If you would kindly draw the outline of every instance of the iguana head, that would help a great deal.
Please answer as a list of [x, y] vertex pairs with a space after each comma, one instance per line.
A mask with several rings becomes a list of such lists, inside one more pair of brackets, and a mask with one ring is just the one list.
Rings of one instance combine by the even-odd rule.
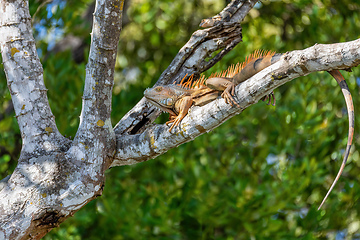
[[175, 105], [175, 104], [178, 99], [185, 95], [187, 95], [189, 90], [185, 89], [180, 86], [172, 84], [170, 85], [157, 86], [155, 87], [146, 89], [144, 92], [144, 96], [145, 96], [147, 100], [155, 106], [159, 108], [163, 111], [170, 112], [172, 108], [173, 110]]

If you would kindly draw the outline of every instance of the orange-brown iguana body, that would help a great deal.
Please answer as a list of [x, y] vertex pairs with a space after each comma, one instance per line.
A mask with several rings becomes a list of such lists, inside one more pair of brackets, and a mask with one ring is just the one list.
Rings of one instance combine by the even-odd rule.
[[282, 54], [275, 54], [275, 52], [265, 51], [256, 51], [246, 58], [245, 62], [230, 67], [226, 70], [220, 73], [213, 74], [208, 78], [203, 77], [196, 81], [188, 80], [190, 81], [184, 82], [186, 75], [179, 85], [174, 84], [159, 86], [145, 90], [144, 95], [153, 105], [170, 114], [170, 120], [165, 124], [173, 123], [169, 130], [170, 131], [181, 122], [182, 119], [187, 115], [189, 108], [193, 105], [198, 106], [202, 106], [217, 98], [220, 94], [222, 98], [224, 98], [226, 103], [239, 106], [233, 98], [236, 86], [270, 65], [275, 62], [278, 61]]
[[[185, 83], [186, 75], [179, 85], [174, 84], [158, 86], [145, 90], [144, 94], [148, 101], [162, 110], [170, 114], [169, 120], [166, 124], [173, 123], [169, 130], [171, 132], [174, 127], [179, 125], [181, 121], [187, 114], [192, 105], [198, 106], [202, 106], [214, 100], [220, 96], [225, 99], [225, 102], [231, 105], [239, 106], [233, 97], [235, 92], [235, 87], [242, 82], [248, 79], [265, 68], [278, 61], [282, 55], [274, 52], [266, 51], [256, 51], [246, 58], [245, 62], [230, 67], [226, 70], [220, 73], [213, 74], [208, 78], [203, 77], [196, 81], [189, 80]], [[343, 94], [346, 102], [349, 119], [349, 127], [348, 142], [343, 161], [339, 171], [334, 181], [321, 204], [319, 208], [320, 209], [340, 177], [346, 163], [350, 150], [354, 132], [354, 109], [350, 92], [344, 78], [338, 70], [328, 71], [336, 80], [342, 89]], [[275, 99], [272, 93], [264, 98], [269, 98], [269, 104], [272, 96], [275, 104]]]

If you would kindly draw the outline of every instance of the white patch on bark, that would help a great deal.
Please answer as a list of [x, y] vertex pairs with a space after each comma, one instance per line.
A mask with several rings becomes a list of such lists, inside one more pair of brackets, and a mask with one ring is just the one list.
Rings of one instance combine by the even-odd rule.
[[89, 186], [85, 187], [84, 184], [79, 180], [77, 180], [74, 182], [62, 193], [61, 189], [59, 199], [62, 203], [64, 208], [70, 208], [76, 210], [82, 207], [83, 204], [85, 204], [87, 199], [91, 198], [94, 194], [94, 192], [88, 190], [93, 189], [92, 183], [87, 185]]

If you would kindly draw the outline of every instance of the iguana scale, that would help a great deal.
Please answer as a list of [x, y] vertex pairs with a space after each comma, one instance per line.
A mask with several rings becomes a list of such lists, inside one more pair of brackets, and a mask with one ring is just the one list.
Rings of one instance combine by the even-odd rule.
[[[174, 127], [179, 125], [181, 121], [187, 114], [191, 106], [202, 106], [214, 100], [220, 96], [229, 104], [239, 106], [233, 97], [235, 93], [235, 87], [242, 82], [248, 79], [257, 73], [279, 60], [282, 55], [269, 51], [260, 51], [258, 50], [246, 58], [245, 62], [233, 65], [223, 72], [211, 74], [209, 78], [202, 77], [194, 82], [191, 77], [187, 80], [185, 76], [179, 84], [174, 84], [158, 86], [151, 88], [145, 90], [144, 94], [147, 100], [163, 111], [170, 113], [169, 120], [166, 124], [172, 123], [169, 132], [171, 132]], [[320, 209], [340, 177], [344, 168], [349, 155], [354, 132], [354, 110], [351, 95], [345, 80], [338, 70], [328, 71], [336, 80], [340, 86], [346, 102], [349, 120], [349, 130], [347, 147], [345, 153], [342, 164], [338, 173], [319, 208]], [[271, 103], [271, 97], [273, 97], [275, 105], [275, 99], [272, 93], [264, 98], [268, 98]]]

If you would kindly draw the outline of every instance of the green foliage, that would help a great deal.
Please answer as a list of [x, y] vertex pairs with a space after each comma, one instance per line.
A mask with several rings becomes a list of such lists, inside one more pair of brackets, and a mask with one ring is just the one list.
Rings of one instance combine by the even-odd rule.
[[[0, 70], [0, 179], [4, 178], [12, 172], [15, 167], [18, 156], [20, 150], [21, 142], [19, 129], [15, 118], [13, 113], [10, 94], [8, 90], [5, 75], [2, 66]], [[1, 61], [0, 67], [3, 65]], [[0, 55], [0, 59], [2, 59], [1, 54]]]
[[[47, 235], [45, 239], [264, 239], [359, 239], [360, 191], [358, 168], [360, 164], [358, 132], [360, 120], [356, 120], [356, 135], [349, 162], [339, 182], [321, 211], [316, 210], [339, 169], [346, 144], [348, 124], [345, 103], [337, 83], [326, 73], [314, 73], [295, 80], [276, 90], [277, 107], [273, 107], [261, 102], [250, 107], [240, 115], [229, 120], [218, 128], [153, 160], [132, 166], [119, 167], [109, 170], [103, 196], [91, 202], [58, 228]], [[226, 5], [225, 1], [158, 1], [138, 0], [132, 2], [127, 11], [130, 21], [122, 30], [116, 69], [112, 116], [114, 124], [143, 96], [142, 91], [153, 84], [197, 27], [200, 20], [214, 15]], [[223, 70], [231, 64], [241, 61], [255, 49], [267, 49], [282, 52], [305, 48], [318, 43], [330, 43], [354, 40], [360, 37], [360, 5], [349, 0], [339, 1], [318, 0], [314, 1], [295, 0], [291, 1], [264, 1], [258, 4], [246, 18], [243, 24], [243, 41], [219, 63], [206, 73]], [[58, 127], [63, 134], [75, 135], [81, 103], [85, 63], [76, 63], [72, 60], [70, 51], [48, 54], [49, 38], [37, 37], [39, 50], [43, 55], [44, 75], [51, 107], [56, 117]], [[89, 23], [83, 23], [81, 17], [85, 10], [84, 1], [58, 1], [59, 6], [49, 18], [49, 7], [43, 6], [36, 15], [35, 22], [41, 23], [48, 33], [57, 26], [61, 28], [64, 34], [71, 33], [82, 38], [85, 43], [89, 43]], [[19, 133], [13, 115], [7, 115], [0, 123], [0, 173], [4, 176], [10, 173], [19, 150]], [[360, 105], [359, 90], [359, 66], [350, 73], [343, 73], [353, 95], [356, 116]], [[0, 71], [0, 115], [4, 113], [10, 98], [6, 86], [4, 73]], [[32, 14], [36, 12], [40, 2], [30, 2]]]
[[44, 78], [46, 86], [52, 86], [51, 90], [51, 97], [49, 94], [49, 100], [50, 106], [56, 118], [57, 127], [58, 127], [60, 131], [68, 136], [74, 136], [78, 127], [81, 108], [82, 93], [83, 89], [85, 74], [85, 63], [77, 64], [72, 60], [71, 52], [67, 51], [62, 53], [59, 53], [55, 56], [51, 55], [44, 63]]

